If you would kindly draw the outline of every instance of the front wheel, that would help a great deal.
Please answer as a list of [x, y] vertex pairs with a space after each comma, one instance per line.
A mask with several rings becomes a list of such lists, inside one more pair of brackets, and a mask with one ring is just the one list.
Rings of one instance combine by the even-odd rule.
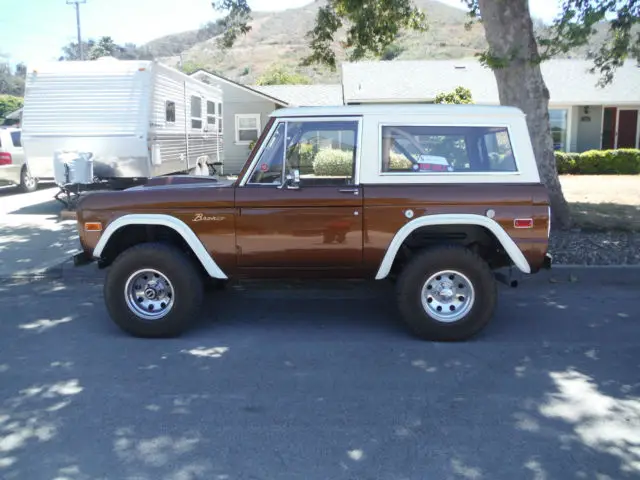
[[477, 255], [465, 248], [454, 246], [445, 246], [427, 250], [411, 259], [400, 274], [397, 282], [398, 302], [401, 313], [409, 328], [419, 337], [427, 340], [444, 341], [458, 341], [465, 340], [475, 335], [488, 324], [494, 313], [497, 296], [497, 288], [495, 279], [487, 263]]
[[173, 246], [159, 243], [145, 243], [131, 247], [118, 256], [107, 273], [104, 288], [104, 296], [107, 309], [113, 321], [124, 331], [136, 337], [176, 337], [187, 330], [198, 313], [203, 298], [203, 282], [200, 274], [189, 257]]

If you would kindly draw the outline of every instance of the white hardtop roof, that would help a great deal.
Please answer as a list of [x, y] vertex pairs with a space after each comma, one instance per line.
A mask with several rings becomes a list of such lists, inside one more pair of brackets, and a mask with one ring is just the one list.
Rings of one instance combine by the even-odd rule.
[[525, 115], [519, 108], [508, 106], [490, 106], [470, 104], [399, 104], [378, 104], [331, 106], [303, 107], [284, 108], [273, 111], [270, 116], [275, 118], [288, 117], [339, 116], [384, 115], [452, 115], [494, 117], [521, 117]]

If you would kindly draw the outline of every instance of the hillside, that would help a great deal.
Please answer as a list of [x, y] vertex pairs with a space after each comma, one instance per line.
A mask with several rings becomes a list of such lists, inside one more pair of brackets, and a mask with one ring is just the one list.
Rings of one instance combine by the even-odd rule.
[[[212, 23], [207, 26], [207, 31], [196, 31], [167, 36], [156, 40], [146, 46], [169, 65], [177, 65], [179, 61], [179, 51], [183, 50], [183, 61], [203, 66], [242, 83], [251, 84], [270, 66], [277, 63], [290, 66], [312, 78], [314, 83], [339, 82], [339, 73], [322, 67], [300, 68], [297, 63], [309, 52], [306, 34], [314, 26], [316, 11], [324, 0], [318, 0], [304, 7], [277, 12], [253, 12], [252, 31], [237, 42], [232, 49], [223, 52], [216, 45], [217, 26]], [[465, 23], [468, 19], [464, 11], [433, 0], [413, 0], [427, 14], [429, 29], [426, 33], [407, 32], [400, 35], [389, 56], [399, 60], [444, 59], [470, 57], [486, 48], [483, 27], [475, 24], [471, 30], [465, 30]], [[346, 57], [336, 48], [340, 61]], [[573, 56], [583, 56], [583, 52], [576, 52]]]

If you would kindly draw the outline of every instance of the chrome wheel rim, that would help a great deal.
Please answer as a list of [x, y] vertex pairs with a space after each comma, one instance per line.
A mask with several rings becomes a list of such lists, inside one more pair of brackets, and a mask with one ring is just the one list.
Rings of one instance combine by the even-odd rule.
[[427, 280], [423, 286], [421, 294], [422, 305], [426, 313], [432, 318], [440, 322], [449, 323], [455, 322], [466, 316], [473, 306], [475, 301], [475, 293], [472, 282], [464, 275], [458, 271], [450, 270], [443, 270], [434, 274]]
[[31, 176], [28, 170], [25, 170], [23, 181], [25, 186], [30, 189], [34, 187], [35, 185], [35, 178]]
[[125, 297], [127, 305], [132, 312], [137, 316], [145, 320], [158, 320], [164, 318], [172, 309], [175, 299], [173, 286], [167, 277], [157, 270], [151, 269], [145, 269], [137, 271], [128, 277], [125, 287]]

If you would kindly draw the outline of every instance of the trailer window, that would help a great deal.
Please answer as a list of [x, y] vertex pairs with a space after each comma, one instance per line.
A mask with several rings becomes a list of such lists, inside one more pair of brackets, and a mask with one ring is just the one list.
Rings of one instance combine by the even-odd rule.
[[193, 96], [191, 98], [191, 129], [202, 129], [202, 101], [201, 97]]
[[167, 101], [166, 103], [165, 110], [165, 116], [166, 122], [171, 123], [175, 123], [176, 119], [176, 106], [175, 102], [171, 101]]
[[223, 132], [223, 127], [222, 108], [222, 103], [218, 103], [217, 106], [218, 129], [218, 131], [221, 135]]
[[215, 127], [216, 119], [216, 110], [215, 103], [211, 101], [207, 101], [207, 124], [210, 125], [214, 125]]

